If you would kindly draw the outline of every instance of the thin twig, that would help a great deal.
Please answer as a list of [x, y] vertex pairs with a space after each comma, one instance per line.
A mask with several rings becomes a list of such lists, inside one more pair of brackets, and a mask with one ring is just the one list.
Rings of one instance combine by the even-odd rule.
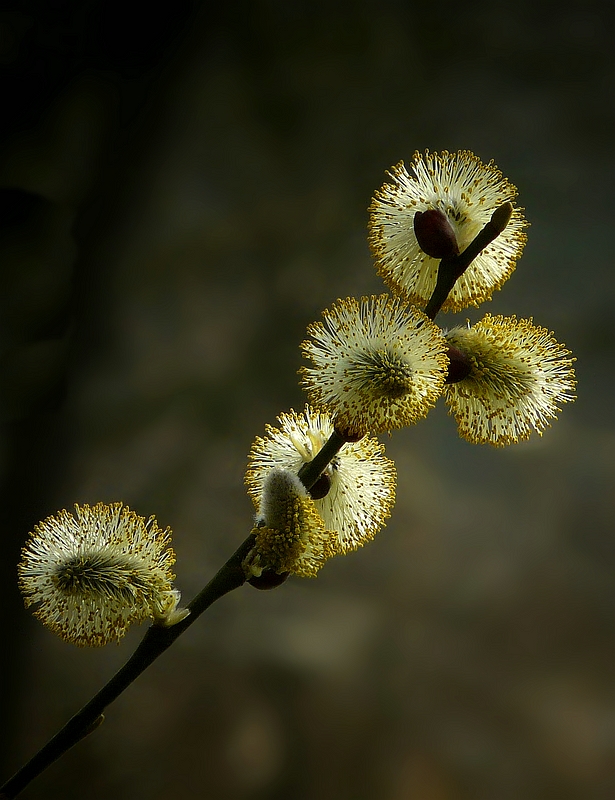
[[426, 315], [433, 320], [446, 300], [456, 281], [465, 271], [476, 257], [504, 230], [510, 219], [513, 209], [512, 204], [508, 202], [500, 206], [494, 211], [490, 220], [463, 252], [455, 256], [441, 260], [439, 265], [436, 286], [424, 310]]
[[303, 484], [308, 490], [312, 488], [326, 467], [339, 451], [343, 445], [350, 441], [335, 429], [330, 437], [315, 457], [311, 461], [304, 464], [298, 472], [298, 476]]

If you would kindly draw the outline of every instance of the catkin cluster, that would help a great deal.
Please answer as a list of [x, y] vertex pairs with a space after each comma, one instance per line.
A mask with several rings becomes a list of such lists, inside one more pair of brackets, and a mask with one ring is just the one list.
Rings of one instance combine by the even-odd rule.
[[[486, 315], [478, 324], [442, 329], [433, 321], [439, 311], [457, 311], [486, 302], [512, 273], [525, 245], [527, 221], [514, 202], [518, 191], [492, 163], [485, 164], [469, 151], [416, 154], [407, 168], [402, 162], [390, 170], [390, 180], [376, 192], [370, 207], [369, 242], [376, 269], [392, 294], [338, 300], [309, 326], [301, 350], [309, 365], [299, 370], [309, 403], [301, 415], [293, 411], [279, 415], [279, 427], [266, 427], [266, 436], [257, 438], [250, 452], [246, 484], [258, 511], [257, 526], [272, 527], [266, 511], [272, 506], [267, 480], [275, 469], [300, 474], [333, 434], [343, 443], [307, 493], [324, 526], [328, 554], [342, 554], [369, 541], [384, 523], [394, 502], [395, 468], [373, 435], [412, 425], [424, 417], [442, 395], [462, 437], [472, 442], [502, 447], [542, 433], [559, 411], [560, 404], [572, 400], [575, 383], [571, 354], [549, 331], [521, 318]], [[304, 574], [299, 563], [268, 560], [257, 536], [256, 548], [246, 562], [247, 571], [269, 567], [271, 572]], [[307, 540], [313, 534], [296, 530], [294, 541]]]
[[[510, 276], [525, 246], [527, 221], [515, 203], [517, 190], [492, 163], [484, 164], [470, 151], [453, 152], [415, 154], [407, 168], [402, 162], [391, 168], [389, 181], [376, 192], [370, 207], [369, 243], [377, 272], [391, 293], [368, 297], [339, 299], [309, 326], [301, 350], [308, 364], [299, 371], [308, 402], [302, 412], [286, 411], [251, 445], [245, 482], [256, 509], [252, 546], [242, 565], [247, 580], [259, 589], [276, 587], [290, 575], [313, 577], [330, 557], [352, 551], [373, 538], [390, 514], [395, 498], [396, 470], [375, 435], [418, 423], [443, 395], [462, 437], [471, 442], [502, 447], [543, 433], [563, 403], [573, 400], [575, 383], [571, 354], [549, 331], [528, 320], [487, 314], [477, 324], [442, 329], [434, 321], [439, 311], [456, 311], [488, 301]], [[129, 625], [151, 617], [157, 625], [174, 625], [188, 613], [178, 608], [179, 592], [172, 586], [170, 534], [120, 504], [76, 507], [75, 515], [63, 511], [36, 526], [24, 551], [18, 578], [27, 605], [36, 605], [36, 614], [53, 632], [78, 645], [99, 645], [121, 637]]]

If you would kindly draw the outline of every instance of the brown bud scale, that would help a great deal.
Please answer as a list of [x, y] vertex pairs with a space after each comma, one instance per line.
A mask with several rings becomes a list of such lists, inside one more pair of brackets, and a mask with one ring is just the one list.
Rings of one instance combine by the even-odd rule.
[[452, 258], [460, 252], [454, 230], [447, 216], [438, 209], [429, 209], [423, 212], [416, 211], [413, 222], [414, 230], [419, 246], [429, 256], [437, 259]]

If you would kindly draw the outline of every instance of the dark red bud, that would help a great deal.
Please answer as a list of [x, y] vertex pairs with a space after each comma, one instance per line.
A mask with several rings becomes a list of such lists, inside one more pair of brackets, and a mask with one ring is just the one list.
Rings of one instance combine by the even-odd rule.
[[289, 572], [278, 573], [273, 570], [268, 569], [264, 569], [259, 577], [253, 576], [247, 580], [250, 585], [260, 590], [269, 590], [277, 587], [286, 581], [290, 574]]
[[105, 720], [105, 716], [101, 713], [86, 729], [85, 735], [88, 735], [96, 730]]
[[449, 360], [448, 374], [445, 383], [450, 384], [458, 382], [464, 379], [470, 374], [472, 366], [470, 361], [466, 355], [460, 350], [454, 346], [449, 344], [448, 346], [447, 353]]
[[417, 211], [414, 217], [414, 230], [419, 246], [428, 256], [438, 259], [451, 258], [459, 254], [459, 249], [454, 231], [446, 215], [438, 209], [429, 209], [423, 212]]
[[324, 498], [328, 493], [331, 487], [331, 477], [324, 471], [309, 490], [310, 499], [317, 500]]
[[359, 441], [367, 435], [367, 431], [360, 431], [342, 428], [336, 421], [335, 426], [335, 432], [347, 443], [354, 443]]

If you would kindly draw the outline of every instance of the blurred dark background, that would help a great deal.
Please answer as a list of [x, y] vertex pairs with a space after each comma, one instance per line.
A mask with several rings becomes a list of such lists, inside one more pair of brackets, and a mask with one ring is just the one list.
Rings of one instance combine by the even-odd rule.
[[2, 404], [2, 772], [9, 776], [125, 661], [144, 631], [131, 631], [119, 647], [81, 651], [54, 638], [21, 605], [14, 568], [27, 533], [39, 519], [76, 502], [121, 501], [173, 528], [179, 586], [189, 599], [246, 535], [253, 513], [242, 484], [248, 446], [281, 411], [304, 406], [296, 375], [306, 325], [337, 297], [382, 291], [366, 245], [367, 207], [387, 168], [419, 149], [469, 149], [498, 165], [517, 187], [531, 227], [524, 257], [510, 280], [485, 309], [440, 320], [447, 325], [490, 312], [534, 317], [577, 354], [578, 400], [543, 437], [501, 451], [460, 441], [443, 405], [420, 424], [385, 441], [399, 472], [398, 502], [390, 523], [369, 547], [328, 564], [316, 581], [292, 580], [271, 594], [245, 587], [219, 602], [109, 710], [105, 724], [30, 786], [23, 798], [275, 800], [606, 800], [615, 796], [614, 595], [614, 497], [613, 350], [615, 167], [615, 5], [610, 2], [421, 3], [391, 0], [347, 3], [261, 1], [213, 5], [186, 0], [161, 5], [103, 1], [3, 2], [0, 27], [2, 110], [0, 117], [0, 396]]

